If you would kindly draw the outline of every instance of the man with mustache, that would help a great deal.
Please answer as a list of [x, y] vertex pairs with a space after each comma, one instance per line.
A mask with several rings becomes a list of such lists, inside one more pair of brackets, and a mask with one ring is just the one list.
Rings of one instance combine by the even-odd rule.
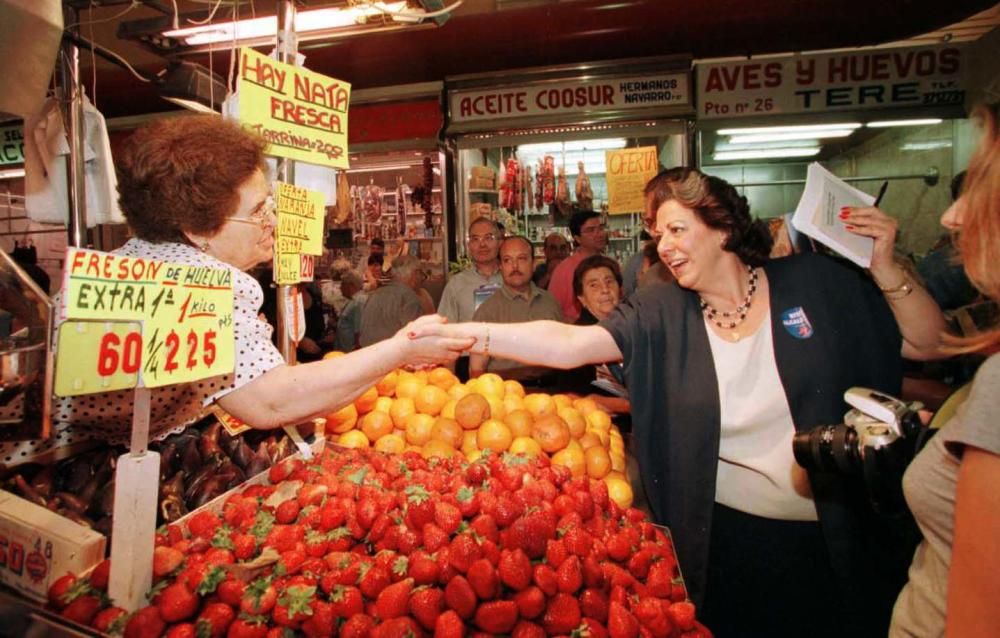
[[[512, 323], [541, 319], [562, 321], [563, 317], [559, 305], [551, 294], [532, 283], [533, 261], [533, 247], [530, 241], [522, 236], [512, 236], [503, 240], [499, 248], [500, 269], [503, 285], [475, 311], [473, 321]], [[515, 379], [530, 387], [543, 385], [551, 379], [552, 369], [535, 366], [527, 366], [512, 360], [494, 358], [484, 354], [471, 354], [470, 359], [470, 377], [476, 377], [485, 372], [494, 372], [507, 379]]]

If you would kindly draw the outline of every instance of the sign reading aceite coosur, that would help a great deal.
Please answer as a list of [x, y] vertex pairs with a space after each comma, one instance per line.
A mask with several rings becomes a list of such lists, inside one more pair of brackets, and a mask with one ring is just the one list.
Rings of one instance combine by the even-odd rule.
[[799, 56], [776, 59], [750, 60], [698, 65], [698, 119], [744, 118], [772, 114], [792, 114], [908, 107], [961, 106], [965, 99], [966, 89], [963, 78], [963, 68], [967, 62], [964, 48], [957, 45], [882, 49]]
[[241, 48], [239, 52], [239, 120], [247, 128], [261, 135], [268, 143], [267, 154], [325, 166], [344, 168], [349, 166], [347, 150], [348, 113], [351, 88], [349, 83], [272, 59], [249, 48]]
[[174, 264], [71, 247], [67, 249], [60, 309], [61, 320], [57, 341], [55, 393], [61, 397], [115, 390], [137, 386], [154, 387], [191, 381], [232, 372], [234, 364], [233, 299], [232, 273], [229, 269]]
[[614, 111], [683, 106], [690, 103], [689, 73], [685, 72], [662, 72], [622, 77], [550, 82], [534, 85], [468, 90], [449, 91], [449, 108], [452, 124], [495, 119], [509, 119], [601, 111]]

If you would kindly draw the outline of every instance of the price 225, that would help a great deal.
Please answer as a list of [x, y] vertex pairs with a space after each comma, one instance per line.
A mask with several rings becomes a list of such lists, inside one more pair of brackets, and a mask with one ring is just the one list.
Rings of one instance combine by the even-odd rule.
[[[189, 370], [200, 366], [209, 367], [215, 362], [217, 353], [216, 340], [217, 333], [213, 330], [208, 330], [200, 334], [191, 329], [184, 338], [172, 329], [163, 340], [165, 351], [164, 372], [171, 373], [183, 364]], [[110, 332], [103, 335], [98, 352], [97, 371], [100, 376], [105, 377], [119, 373], [136, 374], [142, 364], [142, 335], [135, 331], [123, 336]]]

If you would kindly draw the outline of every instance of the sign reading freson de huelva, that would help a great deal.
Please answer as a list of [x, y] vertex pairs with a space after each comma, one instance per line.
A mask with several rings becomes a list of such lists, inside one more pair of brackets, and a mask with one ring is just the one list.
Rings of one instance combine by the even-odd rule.
[[65, 321], [59, 328], [56, 363], [56, 395], [67, 396], [138, 386], [153, 387], [185, 382], [232, 372], [234, 364], [233, 297], [232, 271], [224, 268], [184, 265], [68, 247], [66, 257], [59, 317]]

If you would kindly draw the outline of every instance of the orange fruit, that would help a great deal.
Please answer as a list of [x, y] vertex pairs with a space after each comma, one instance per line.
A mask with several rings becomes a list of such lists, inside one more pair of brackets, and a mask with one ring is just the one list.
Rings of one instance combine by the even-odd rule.
[[553, 464], [562, 465], [568, 468], [574, 477], [581, 477], [586, 475], [586, 464], [584, 456], [580, 450], [567, 447], [559, 451], [552, 455], [551, 460]]
[[479, 452], [479, 447], [477, 441], [477, 430], [464, 430], [460, 450], [467, 455], [471, 451]]
[[342, 351], [331, 351], [324, 354], [322, 358], [325, 359], [331, 359], [340, 357], [345, 356], [346, 353]]
[[415, 399], [418, 393], [425, 383], [412, 373], [400, 373], [396, 386], [395, 393], [397, 398], [408, 398]]
[[528, 456], [537, 456], [544, 453], [540, 445], [534, 439], [529, 436], [516, 436], [513, 440], [509, 449], [510, 453], [521, 454]]
[[492, 396], [502, 400], [505, 393], [505, 382], [500, 376], [494, 373], [485, 373], [476, 378], [476, 391], [481, 394], [488, 396]]
[[453, 419], [442, 417], [438, 417], [435, 421], [431, 431], [431, 441], [437, 440], [445, 442], [455, 449], [460, 448], [463, 440], [464, 431], [458, 423]]
[[505, 396], [512, 395], [523, 398], [526, 394], [523, 385], [519, 382], [515, 380], [505, 380], [504, 383]]
[[608, 489], [610, 498], [616, 502], [623, 509], [631, 507], [634, 497], [633, 491], [628, 481], [621, 478], [613, 477], [607, 477], [604, 479]]
[[367, 437], [359, 430], [352, 430], [341, 434], [337, 439], [337, 444], [343, 447], [350, 448], [365, 448], [370, 446], [370, 443]]
[[571, 438], [569, 427], [558, 415], [552, 414], [547, 416], [542, 416], [536, 419], [532, 427], [532, 437], [541, 447], [544, 451], [550, 454], [562, 450], [570, 442]]
[[396, 428], [400, 429], [404, 428], [408, 417], [417, 412], [412, 398], [396, 398], [390, 407], [389, 414]]
[[373, 410], [379, 397], [379, 393], [375, 387], [371, 387], [354, 400], [354, 404], [359, 414], [365, 414]]
[[372, 411], [365, 415], [360, 422], [360, 430], [367, 436], [370, 441], [376, 441], [382, 437], [392, 433], [394, 426], [393, 421], [389, 414], [379, 411]]
[[600, 409], [595, 400], [589, 397], [582, 397], [573, 401], [573, 407], [585, 417], [592, 411]]
[[469, 394], [459, 400], [455, 407], [455, 419], [463, 429], [470, 430], [478, 427], [491, 416], [490, 404], [486, 398], [479, 394]]
[[586, 420], [577, 410], [571, 407], [560, 407], [557, 412], [558, 416], [566, 422], [570, 430], [571, 436], [575, 438], [581, 437], [586, 432]]
[[391, 396], [395, 391], [398, 378], [398, 374], [395, 370], [385, 375], [375, 386], [380, 396]]
[[449, 397], [446, 391], [435, 385], [425, 385], [419, 389], [417, 394], [414, 398], [415, 406], [418, 412], [433, 416], [437, 416], [448, 402]]
[[565, 394], [558, 394], [552, 395], [552, 399], [556, 404], [558, 408], [568, 407], [572, 407], [572, 398]]
[[482, 450], [474, 449], [467, 452], [463, 452], [468, 463], [474, 463], [479, 460], [482, 456]]
[[451, 398], [443, 407], [439, 415], [446, 418], [455, 419], [455, 408], [457, 404], [457, 400]]
[[447, 391], [450, 397], [455, 400], [459, 400], [465, 396], [472, 393], [471, 389], [466, 384], [456, 383], [450, 387]]
[[339, 410], [326, 415], [326, 420], [325, 431], [340, 434], [352, 430], [356, 425], [358, 418], [358, 413], [353, 403], [345, 406]]
[[616, 452], [612, 450], [609, 454], [611, 461], [611, 468], [613, 471], [625, 473], [626, 471], [626, 459], [623, 453]]
[[503, 399], [497, 397], [493, 395], [484, 395], [490, 406], [490, 418], [502, 420], [506, 412], [504, 405]]
[[430, 371], [427, 382], [446, 391], [458, 382], [458, 378], [446, 367], [437, 367]]
[[530, 437], [534, 420], [531, 414], [527, 410], [521, 409], [508, 412], [503, 419], [515, 437]]
[[616, 478], [627, 481], [627, 476], [622, 472], [611, 471], [605, 478], [605, 480], [612, 478]]
[[446, 442], [438, 440], [432, 439], [422, 446], [421, 453], [423, 458], [427, 459], [432, 457], [445, 458], [449, 458], [456, 453], [456, 450]]
[[588, 425], [606, 432], [610, 430], [612, 423], [609, 415], [605, 411], [597, 409], [585, 415]]
[[557, 413], [557, 406], [550, 395], [542, 393], [533, 393], [525, 396], [523, 401], [525, 408], [536, 418]]
[[379, 411], [384, 412], [388, 414], [394, 401], [393, 397], [387, 396], [379, 396], [375, 403], [373, 407], [373, 411]]
[[395, 454], [402, 453], [406, 446], [405, 438], [395, 433], [390, 433], [381, 437], [376, 440], [374, 445], [375, 449], [381, 452], [389, 454]]
[[600, 430], [591, 426], [588, 426], [585, 434], [591, 434], [598, 439], [602, 446], [607, 448], [609, 444], [609, 438], [608, 433]]
[[477, 444], [480, 449], [489, 449], [497, 453], [505, 451], [509, 448], [513, 440], [512, 434], [509, 428], [501, 421], [490, 419], [481, 424], [477, 432]]
[[415, 371], [411, 373], [423, 384], [428, 383], [429, 375], [427, 370], [420, 369]]
[[504, 396], [502, 404], [506, 414], [517, 410], [525, 410], [523, 398], [517, 395], [508, 393]]
[[602, 445], [598, 436], [592, 431], [587, 430], [579, 439], [579, 442], [581, 446], [585, 451], [592, 447]]
[[602, 447], [598, 445], [586, 449], [584, 453], [586, 466], [587, 475], [591, 478], [598, 479], [604, 478], [612, 469], [612, 462], [609, 453]]
[[407, 443], [412, 445], [421, 446], [427, 443], [431, 438], [431, 433], [435, 422], [435, 418], [429, 415], [419, 413], [415, 413], [407, 417], [405, 427]]

